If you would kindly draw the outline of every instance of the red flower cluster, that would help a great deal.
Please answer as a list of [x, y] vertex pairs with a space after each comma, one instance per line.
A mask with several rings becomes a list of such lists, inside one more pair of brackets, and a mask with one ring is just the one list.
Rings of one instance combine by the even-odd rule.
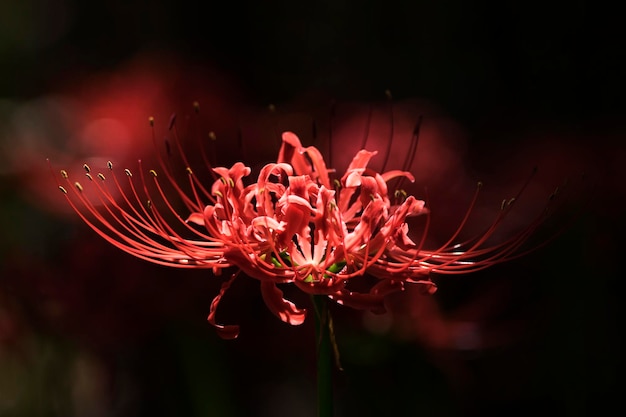
[[[478, 191], [456, 233], [442, 246], [431, 251], [423, 247], [428, 229], [429, 212], [424, 202], [399, 190], [389, 193], [388, 182], [396, 177], [414, 181], [410, 172], [397, 170], [380, 173], [368, 167], [369, 160], [377, 153], [364, 150], [357, 152], [342, 177], [333, 178], [335, 171], [327, 167], [319, 150], [313, 146], [303, 147], [295, 133], [284, 132], [277, 162], [264, 165], [254, 183], [244, 184], [252, 169], [239, 161], [230, 168], [212, 168], [213, 183], [209, 190], [194, 174], [182, 152], [189, 179], [188, 193], [174, 178], [168, 164], [160, 160], [166, 178], [190, 214], [184, 219], [167, 196], [155, 170], [149, 170], [150, 177], [166, 209], [158, 208], [142, 172], [138, 185], [130, 170], [125, 170], [128, 186], [117, 176], [110, 161], [108, 167], [113, 184], [101, 172], [93, 177], [88, 166], [84, 166], [96, 197], [92, 199], [80, 183], [71, 181], [66, 171], [60, 171], [67, 186], [59, 185], [69, 203], [82, 219], [102, 237], [117, 247], [137, 257], [159, 264], [181, 268], [209, 268], [218, 276], [226, 267], [236, 269], [212, 302], [208, 320], [225, 339], [238, 336], [238, 326], [216, 324], [215, 313], [219, 302], [240, 271], [260, 281], [262, 296], [269, 309], [283, 321], [297, 326], [304, 321], [306, 312], [284, 298], [278, 284], [293, 284], [306, 293], [326, 295], [340, 304], [375, 311], [384, 311], [383, 298], [409, 284], [421, 285], [427, 293], [434, 293], [436, 288], [430, 277], [430, 273], [455, 274], [476, 271], [519, 255], [517, 250], [536, 227], [538, 221], [503, 243], [491, 245], [486, 242], [511, 206], [506, 203], [488, 230], [471, 241], [453, 244], [473, 208]], [[410, 237], [407, 217], [426, 215], [425, 226], [417, 243]], [[350, 289], [349, 281], [367, 274], [379, 280], [365, 291]]]

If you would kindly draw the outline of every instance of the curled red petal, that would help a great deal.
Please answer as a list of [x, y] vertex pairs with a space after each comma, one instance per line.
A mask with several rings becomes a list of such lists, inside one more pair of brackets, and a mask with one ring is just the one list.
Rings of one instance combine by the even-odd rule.
[[353, 308], [363, 310], [368, 310], [380, 315], [385, 312], [384, 300], [386, 296], [394, 292], [401, 291], [404, 289], [403, 282], [394, 280], [382, 280], [371, 289], [369, 293], [364, 293], [352, 292], [345, 289], [329, 296], [339, 304]]
[[225, 293], [234, 281], [238, 274], [239, 273], [234, 273], [229, 279], [222, 284], [220, 290], [218, 294], [212, 301], [210, 307], [210, 311], [207, 319], [210, 324], [216, 328], [218, 335], [224, 339], [234, 339], [238, 337], [239, 333], [239, 325], [225, 325], [217, 324], [215, 320], [215, 316], [217, 308], [221, 299]]
[[329, 171], [319, 150], [312, 146], [310, 146], [305, 149], [312, 162], [314, 168], [317, 175], [317, 179], [320, 184], [328, 188], [331, 188], [329, 176]]
[[306, 315], [306, 309], [298, 309], [295, 304], [283, 298], [283, 292], [278, 288], [274, 282], [270, 281], [261, 281], [261, 291], [263, 299], [270, 311], [273, 313], [283, 321], [292, 325], [299, 325], [304, 322]]
[[392, 179], [398, 177], [403, 177], [407, 178], [410, 182], [414, 182], [416, 180], [415, 179], [411, 172], [398, 170], [392, 170], [381, 174], [382, 178], [385, 182], [389, 182]]
[[286, 162], [292, 166], [297, 175], [304, 175], [309, 174], [313, 171], [311, 165], [302, 153], [304, 150], [298, 137], [292, 132], [287, 131], [282, 133], [282, 143], [277, 160], [277, 163], [281, 163]]
[[368, 165], [370, 159], [377, 154], [377, 151], [372, 151], [360, 150], [354, 157], [349, 166], [346, 172], [346, 174], [352, 171], [352, 170], [364, 168]]
[[199, 213], [195, 212], [190, 214], [186, 221], [188, 223], [190, 222], [196, 224], [200, 226], [204, 226], [205, 225], [203, 213]]
[[437, 290], [437, 287], [435, 283], [429, 280], [418, 280], [410, 279], [406, 281], [412, 283], [410, 284], [415, 284], [419, 285], [419, 289], [422, 294], [426, 295], [430, 295], [434, 294]]
[[345, 179], [345, 187], [357, 187], [361, 185], [361, 174], [362, 174], [361, 170], [355, 170], [353, 171], [352, 171], [348, 174], [347, 175]]

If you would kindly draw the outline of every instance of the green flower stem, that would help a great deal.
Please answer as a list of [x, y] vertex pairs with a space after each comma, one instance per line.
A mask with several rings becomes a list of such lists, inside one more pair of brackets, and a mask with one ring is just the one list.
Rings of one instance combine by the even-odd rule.
[[318, 417], [333, 417], [333, 386], [332, 382], [333, 360], [333, 350], [330, 325], [330, 318], [328, 306], [328, 297], [325, 295], [315, 295], [312, 297], [315, 309], [316, 327], [317, 374], [317, 395]]

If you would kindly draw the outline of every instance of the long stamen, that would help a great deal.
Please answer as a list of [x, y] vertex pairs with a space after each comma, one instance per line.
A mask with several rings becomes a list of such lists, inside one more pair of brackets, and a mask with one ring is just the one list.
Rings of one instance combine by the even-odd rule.
[[[144, 172], [141, 160], [137, 177], [126, 168], [127, 184], [119, 178], [110, 161], [107, 165], [112, 181], [102, 173], [94, 174], [86, 163], [82, 166], [89, 181], [85, 186], [70, 179], [66, 171], [61, 171], [61, 182], [55, 174], [55, 181], [71, 207], [86, 224], [109, 243], [137, 257], [158, 264], [181, 268], [211, 268], [216, 274], [224, 268], [235, 267], [262, 282], [264, 300], [275, 314], [292, 324], [301, 324], [301, 312], [272, 288], [278, 283], [291, 283], [311, 294], [325, 294], [343, 304], [380, 310], [383, 295], [402, 289], [405, 283], [425, 285], [431, 293], [436, 289], [429, 274], [459, 274], [477, 271], [524, 255], [533, 250], [524, 246], [553, 210], [551, 197], [543, 212], [503, 242], [493, 244], [492, 240], [533, 178], [535, 169], [512, 198], [504, 200], [501, 208], [483, 232], [457, 243], [475, 210], [482, 185], [478, 184], [466, 210], [456, 229], [444, 243], [434, 249], [424, 248], [432, 221], [428, 191], [425, 202], [407, 194], [401, 187], [412, 176], [423, 118], [417, 120], [400, 170], [386, 171], [395, 138], [394, 105], [390, 92], [386, 90], [389, 133], [384, 152], [381, 174], [367, 165], [376, 153], [363, 150], [357, 154], [333, 192], [329, 175], [336, 171], [328, 168], [319, 150], [313, 146], [303, 147], [294, 133], [285, 133], [277, 161], [262, 168], [255, 183], [243, 185], [252, 169], [239, 162], [229, 168], [213, 167], [215, 135], [209, 133], [211, 154], [199, 143], [203, 162], [213, 180], [211, 185], [204, 184], [191, 168], [190, 160], [184, 151], [175, 116], [171, 117], [168, 127], [173, 143], [165, 142], [165, 155], [158, 151], [153, 118], [149, 118], [152, 138], [162, 173], [152, 169]], [[347, 281], [369, 273], [382, 280], [364, 293], [346, 290]], [[410, 237], [408, 216], [426, 215], [417, 244]], [[335, 102], [330, 107], [328, 161], [332, 165]], [[224, 285], [211, 306], [210, 322], [219, 328], [214, 319], [216, 304], [239, 272], [235, 272]], [[373, 110], [369, 105], [362, 141], [363, 149], [369, 140]], [[187, 175], [188, 187], [178, 183], [174, 169], [182, 161]], [[313, 119], [310, 131], [317, 141], [317, 123]], [[241, 152], [246, 153], [239, 128], [237, 138]], [[391, 182], [397, 182], [396, 193], [389, 192]], [[189, 212], [186, 221], [177, 205]], [[199, 114], [199, 104], [194, 103], [194, 112]], [[178, 201], [167, 195], [172, 190]]]
[[[132, 239], [120, 232], [107, 221], [93, 206], [83, 194], [84, 189], [80, 183], [76, 182], [73, 187], [70, 186], [66, 189], [59, 184], [59, 187], [64, 194], [69, 205], [86, 224], [100, 236], [108, 242], [117, 247], [131, 254], [136, 257], [158, 264], [172, 266], [179, 266], [165, 256], [165, 252], [160, 253], [151, 246]], [[67, 189], [71, 190], [78, 200], [87, 211], [89, 213], [110, 232], [112, 232], [113, 236], [105, 232], [87, 217], [70, 198]], [[62, 175], [66, 182], [71, 183], [65, 171], [62, 171]]]
[[[187, 193], [180, 187], [174, 177], [173, 170], [169, 162], [169, 158], [171, 155], [171, 149], [168, 142], [166, 141], [166, 148], [168, 155], [168, 162], [165, 161], [158, 149], [154, 127], [154, 118], [150, 116], [149, 121], [151, 129], [151, 135], [154, 148], [155, 148], [159, 164], [162, 168], [165, 176], [170, 184], [176, 191], [188, 210], [193, 212], [197, 212], [201, 211], [205, 204], [197, 204], [198, 199], [194, 201], [188, 197]], [[185, 155], [177, 135], [176, 130], [174, 130], [174, 139], [177, 150], [181, 158], [188, 168], [190, 165]], [[212, 203], [215, 203], [214, 197], [196, 180], [196, 185], [198, 185], [206, 198]], [[172, 115], [170, 119], [169, 126], [170, 132], [175, 126], [176, 116]]]
[[[402, 166], [402, 170], [407, 172], [411, 172], [416, 156], [419, 141], [420, 133], [423, 117], [420, 115], [412, 132], [409, 149], [407, 151], [405, 159]], [[395, 188], [400, 189], [404, 186], [406, 180], [407, 180], [406, 176], [401, 176]]]
[[[206, 257], [213, 257], [210, 251], [208, 252], [203, 248], [199, 251], [200, 255], [194, 253], [197, 249], [202, 247], [193, 242], [188, 241], [179, 235], [169, 224], [163, 217], [154, 204], [150, 204], [149, 207], [160, 229], [164, 231], [163, 237], [167, 239], [176, 249], [184, 253], [191, 258], [198, 262], [206, 261]], [[160, 195], [166, 206], [179, 222], [182, 225], [192, 232], [198, 233], [186, 223], [182, 219], [175, 210], [174, 210], [159, 184], [157, 177], [156, 172], [150, 171], [154, 183]], [[148, 195], [147, 185], [143, 176], [143, 171], [141, 171], [142, 182], [144, 185], [144, 192]], [[210, 238], [208, 241], [218, 242], [218, 239]]]
[[[449, 246], [456, 237], [466, 223], [470, 210], [474, 206], [477, 195], [478, 189], [464, 219], [452, 238], [438, 249], [429, 253], [425, 253], [426, 257], [419, 261], [430, 263], [432, 259], [438, 261], [433, 271], [441, 273], [456, 273], [460, 271], [477, 271], [491, 265], [495, 262], [499, 263], [509, 259], [509, 254], [515, 251], [524, 243], [540, 222], [538, 218], [517, 235], [502, 243], [491, 247], [480, 248], [495, 231], [511, 209], [513, 202], [517, 200], [523, 192], [536, 172], [536, 167], [518, 192], [515, 197], [505, 202], [501, 210], [487, 230], [475, 238], [461, 244]], [[470, 245], [466, 250], [458, 250], [466, 245]], [[488, 253], [493, 255], [485, 257]]]
[[[210, 131], [206, 136], [202, 133], [205, 131], [202, 126], [202, 121], [200, 117], [200, 104], [197, 100], [193, 102], [194, 114], [193, 120], [196, 127], [195, 129], [197, 142], [197, 146], [200, 151], [200, 155], [209, 174], [215, 180], [217, 180], [217, 176], [213, 170], [213, 168], [216, 164], [215, 157], [216, 159], [215, 144], [217, 137], [214, 131]], [[208, 144], [209, 151], [209, 155], [207, 155], [206, 145], [205, 147], [203, 138], [208, 138], [209, 146]]]
[[392, 145], [394, 138], [394, 110], [393, 99], [390, 90], [386, 90], [385, 94], [387, 98], [388, 107], [389, 127], [389, 136], [387, 142], [387, 146], [384, 155], [383, 160], [383, 164], [380, 172], [385, 172], [391, 151]]
[[371, 103], [368, 107], [364, 129], [361, 146], [360, 145], [360, 149], [367, 149], [366, 145], [369, 138], [372, 116], [373, 109]]
[[333, 141], [333, 125], [335, 117], [336, 105], [335, 101], [333, 99], [330, 104], [329, 112], [328, 131], [328, 140], [327, 153], [327, 157], [329, 164], [329, 166], [333, 167], [333, 145], [332, 147]]

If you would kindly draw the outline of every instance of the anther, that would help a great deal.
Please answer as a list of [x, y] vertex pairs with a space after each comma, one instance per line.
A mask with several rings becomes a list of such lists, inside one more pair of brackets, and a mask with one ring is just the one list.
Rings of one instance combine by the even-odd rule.
[[67, 190], [62, 186], [59, 186], [59, 190], [65, 194], [67, 194]]
[[193, 172], [191, 168], [190, 167], [186, 167], [186, 171], [189, 175], [193, 175]]
[[404, 189], [397, 189], [399, 190], [395, 190], [394, 194], [395, 198], [403, 202], [406, 200], [408, 194], [407, 193]]
[[103, 181], [105, 180], [105, 176], [101, 173], [97, 173], [99, 174], [97, 175], [99, 179]]
[[85, 168], [86, 173], [90, 173], [90, 167], [85, 163], [83, 166], [84, 170]]
[[152, 208], [152, 204], [151, 200], [147, 200], [147, 206], [150, 210]]
[[481, 181], [480, 180], [477, 184], [477, 188], [480, 189], [483, 187], [483, 182]]
[[157, 172], [154, 170], [150, 170], [149, 172], [153, 177], [157, 177]]
[[132, 177], [132, 174], [130, 170], [129, 169], [125, 169], [124, 171], [125, 173], [128, 177]]
[[213, 141], [215, 141], [217, 138], [215, 132], [211, 131], [208, 134], [209, 139]]
[[194, 101], [193, 104], [194, 111], [197, 113], [199, 113], [200, 105], [198, 101]]
[[113, 169], [113, 165], [111, 161], [107, 161], [107, 167], [110, 171], [111, 170]]
[[150, 126], [153, 127], [154, 125], [154, 117], [152, 116], [151, 115], [148, 119]]
[[67, 179], [68, 177], [67, 171], [63, 170], [61, 170], [60, 173], [63, 179]]
[[74, 184], [76, 188], [77, 188], [79, 192], [82, 192], [83, 191], [83, 187], [82, 186], [79, 182], [75, 182], [75, 184]]
[[87, 178], [91, 181], [93, 181], [93, 178], [90, 173], [87, 173], [85, 174]]

